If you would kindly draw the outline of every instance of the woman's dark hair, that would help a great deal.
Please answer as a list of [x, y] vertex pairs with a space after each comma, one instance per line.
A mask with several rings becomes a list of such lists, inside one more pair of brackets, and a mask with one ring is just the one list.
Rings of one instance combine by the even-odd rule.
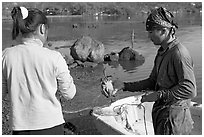
[[21, 32], [23, 36], [23, 34], [27, 34], [35, 31], [40, 24], [43, 24], [47, 26], [48, 28], [48, 21], [46, 16], [39, 10], [35, 8], [29, 9], [28, 10], [28, 15], [24, 20], [23, 17], [22, 12], [20, 7], [17, 6], [16, 8], [15, 6], [11, 12], [11, 15], [13, 20], [13, 24], [12, 37], [13, 41], [19, 34], [19, 32]]

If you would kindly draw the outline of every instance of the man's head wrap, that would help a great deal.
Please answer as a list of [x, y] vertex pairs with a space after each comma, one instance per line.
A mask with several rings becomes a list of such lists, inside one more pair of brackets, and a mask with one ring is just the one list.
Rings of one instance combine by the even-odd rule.
[[161, 7], [160, 8], [153, 10], [148, 17], [146, 23], [146, 29], [147, 31], [151, 31], [156, 28], [160, 28], [162, 27], [167, 28], [171, 28], [175, 29], [179, 27], [177, 25], [173, 20], [174, 16], [168, 11]]

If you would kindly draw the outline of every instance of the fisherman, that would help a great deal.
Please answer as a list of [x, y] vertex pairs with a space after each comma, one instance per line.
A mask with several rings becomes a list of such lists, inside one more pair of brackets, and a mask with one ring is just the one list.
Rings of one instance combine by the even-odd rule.
[[113, 82], [114, 89], [122, 89], [125, 91], [137, 92], [144, 91], [148, 93], [142, 96], [141, 102], [154, 102], [152, 113], [152, 117], [153, 121], [154, 131], [156, 135], [179, 135], [190, 134], [193, 127], [193, 121], [191, 117], [190, 108], [189, 110], [191, 99], [197, 95], [196, 87], [196, 83], [194, 73], [194, 65], [191, 57], [188, 51], [179, 41], [175, 35], [176, 30], [178, 27], [176, 23], [174, 22], [172, 13], [161, 7], [152, 11], [149, 15], [146, 21], [146, 29], [148, 33], [148, 36], [155, 45], [160, 46], [158, 50], [154, 61], [154, 65], [150, 76], [146, 79], [140, 81], [132, 82], [122, 82], [118, 80]]
[[61, 105], [56, 96], [57, 89], [61, 92], [64, 97], [69, 100], [75, 96], [76, 92], [76, 88], [67, 66], [66, 62], [60, 53], [56, 51], [50, 50], [42, 46], [46, 43], [48, 32], [48, 20], [44, 14], [38, 9], [27, 9], [24, 7], [14, 7], [11, 13], [13, 21], [13, 26], [12, 37], [14, 40], [18, 37], [22, 39], [22, 43], [6, 49], [2, 52], [2, 92], [4, 99], [8, 92], [11, 106], [10, 114], [11, 128], [14, 135], [60, 135], [64, 134], [64, 122]]

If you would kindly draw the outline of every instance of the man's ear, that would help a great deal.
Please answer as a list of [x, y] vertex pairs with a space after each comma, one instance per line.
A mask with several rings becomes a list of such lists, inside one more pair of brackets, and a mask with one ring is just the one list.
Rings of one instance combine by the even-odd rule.
[[166, 28], [162, 28], [161, 31], [161, 35], [165, 35], [163, 34], [167, 33], [167, 29]]
[[44, 24], [40, 24], [39, 28], [40, 32], [41, 35], [45, 34], [46, 29]]

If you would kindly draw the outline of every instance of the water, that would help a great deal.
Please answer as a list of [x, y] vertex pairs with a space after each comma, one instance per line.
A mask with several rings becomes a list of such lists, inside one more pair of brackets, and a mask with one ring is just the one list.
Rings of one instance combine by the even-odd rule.
[[[49, 31], [48, 40], [71, 40], [76, 39], [84, 35], [88, 35], [100, 41], [105, 45], [106, 53], [110, 53], [112, 51], [119, 51], [123, 48], [131, 45], [131, 33], [134, 28], [135, 36], [134, 49], [142, 53], [145, 58], [145, 62], [142, 64], [127, 63], [123, 62], [109, 64], [107, 68], [108, 68], [107, 73], [112, 74], [116, 77], [122, 80], [127, 81], [134, 81], [146, 78], [148, 77], [151, 71], [153, 65], [153, 61], [156, 54], [157, 47], [154, 46], [147, 38], [147, 34], [145, 30], [145, 23], [146, 16], [134, 17], [130, 19], [123, 17], [118, 17], [116, 16], [112, 17], [106, 16], [102, 17], [69, 17], [53, 18], [49, 18], [50, 22], [50, 27]], [[189, 41], [181, 41], [189, 49], [194, 61], [195, 67], [195, 74], [197, 83], [198, 95], [194, 100], [199, 103], [202, 103], [202, 51], [202, 44], [201, 35], [197, 36], [189, 37]], [[202, 22], [202, 18], [200, 14], [187, 14], [183, 15], [177, 15], [176, 20], [179, 25], [178, 37], [182, 37], [182, 33], [188, 33], [190, 32], [185, 32], [187, 28], [195, 26], [201, 26]], [[16, 42], [11, 40], [12, 21], [2, 21], [2, 49], [12, 44]], [[77, 28], [73, 28], [73, 24], [78, 24]], [[194, 46], [187, 46], [192, 45]]]

